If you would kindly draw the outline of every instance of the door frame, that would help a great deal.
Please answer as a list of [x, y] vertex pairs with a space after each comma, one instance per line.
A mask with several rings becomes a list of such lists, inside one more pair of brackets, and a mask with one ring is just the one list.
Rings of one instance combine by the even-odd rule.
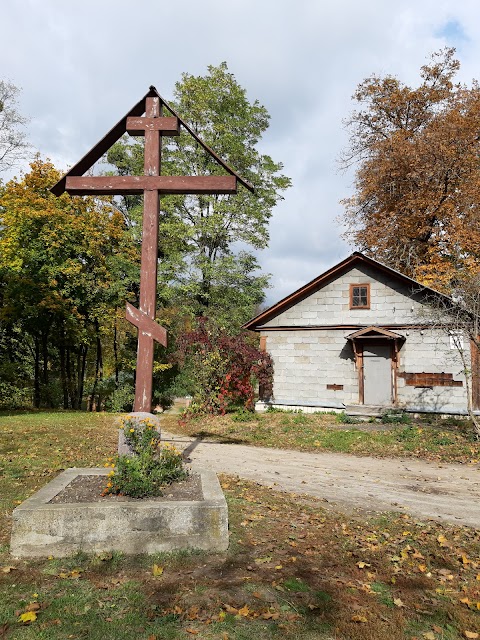
[[398, 401], [397, 384], [397, 375], [399, 356], [398, 342], [395, 340], [388, 340], [376, 338], [353, 341], [353, 346], [358, 376], [359, 400], [359, 404], [365, 404], [364, 398], [365, 394], [364, 369], [364, 345], [367, 340], [370, 344], [377, 343], [383, 346], [389, 345], [390, 349], [391, 379], [391, 390], [392, 406], [397, 406]]
[[392, 391], [391, 395], [392, 399], [392, 406], [398, 406], [397, 379], [397, 373], [399, 366], [400, 354], [399, 356], [400, 349], [406, 339], [404, 336], [382, 327], [373, 325], [359, 330], [345, 337], [351, 343], [354, 354], [358, 377], [359, 399], [359, 404], [364, 404], [364, 361], [363, 346], [366, 340], [370, 343], [377, 343], [390, 346], [391, 378]]

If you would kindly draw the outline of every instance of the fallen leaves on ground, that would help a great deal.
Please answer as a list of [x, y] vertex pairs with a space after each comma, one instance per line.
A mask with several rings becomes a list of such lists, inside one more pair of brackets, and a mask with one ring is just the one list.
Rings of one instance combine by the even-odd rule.
[[61, 579], [67, 579], [76, 580], [80, 578], [82, 573], [83, 573], [83, 569], [79, 568], [76, 568], [69, 571], [62, 571], [57, 574], [57, 577]]
[[19, 616], [19, 622], [26, 624], [30, 623], [36, 620], [37, 619], [37, 615], [35, 611], [27, 611]]
[[[178, 635], [192, 629], [192, 636], [224, 638], [222, 624], [227, 625], [231, 640], [241, 637], [263, 637], [260, 628], [266, 629], [266, 637], [276, 633], [290, 639], [316, 636], [315, 624], [323, 624], [326, 636], [354, 640], [404, 640], [412, 623], [418, 624], [417, 640], [424, 640], [422, 633], [433, 633], [436, 639], [458, 636], [477, 640], [480, 593], [480, 532], [465, 527], [442, 524], [428, 520], [420, 522], [406, 514], [366, 515], [360, 511], [350, 515], [322, 510], [323, 502], [308, 497], [271, 491], [263, 486], [224, 475], [221, 479], [229, 504], [231, 546], [225, 554], [162, 555], [156, 570], [152, 558], [118, 558], [108, 554], [62, 561], [13, 562], [5, 550], [0, 556], [1, 598], [3, 585], [17, 593], [19, 603], [40, 592], [42, 599], [69, 592], [81, 594], [91, 611], [101, 610], [111, 628], [125, 617], [143, 616], [143, 637], [158, 636], [149, 625], [168, 624]], [[43, 484], [62, 462], [62, 445], [54, 442], [55, 452], [32, 445], [42, 458], [51, 453], [59, 459], [42, 461]], [[41, 610], [33, 611], [38, 617], [30, 631], [16, 624], [19, 617], [28, 612], [25, 605], [18, 613], [11, 612], [7, 622], [20, 634], [41, 630], [47, 624]], [[35, 464], [29, 459], [19, 466], [27, 476], [12, 480], [11, 499], [23, 497], [27, 489], [20, 491], [21, 483], [30, 482], [29, 465]], [[99, 444], [97, 464], [106, 457], [100, 435], [91, 433]], [[132, 605], [125, 595], [133, 582], [139, 597]], [[69, 446], [81, 427], [77, 424], [68, 437]], [[59, 624], [63, 616], [59, 611], [48, 625]], [[7, 521], [4, 517], [0, 532], [7, 531]], [[61, 430], [55, 430], [55, 438], [64, 439]], [[41, 432], [42, 443], [50, 441], [45, 432]], [[0, 628], [0, 638], [8, 633]]]
[[26, 606], [23, 613], [17, 612], [18, 618], [18, 622], [26, 624], [33, 622], [37, 619], [37, 613], [41, 610], [42, 606], [37, 602], [33, 602]]
[[10, 572], [15, 570], [17, 568], [14, 566], [8, 565], [6, 566], [2, 566], [0, 569], [2, 573], [10, 573]]
[[364, 616], [357, 614], [353, 614], [350, 619], [352, 622], [361, 623], [367, 623], [368, 621], [368, 619]]

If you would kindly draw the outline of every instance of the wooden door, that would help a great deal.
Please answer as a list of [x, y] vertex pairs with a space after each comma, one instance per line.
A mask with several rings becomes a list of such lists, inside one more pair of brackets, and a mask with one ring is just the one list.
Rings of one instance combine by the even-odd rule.
[[389, 343], [376, 343], [370, 344], [366, 343], [363, 348], [363, 366], [364, 388], [364, 404], [368, 405], [383, 406], [391, 406], [393, 401], [392, 384], [391, 349]]

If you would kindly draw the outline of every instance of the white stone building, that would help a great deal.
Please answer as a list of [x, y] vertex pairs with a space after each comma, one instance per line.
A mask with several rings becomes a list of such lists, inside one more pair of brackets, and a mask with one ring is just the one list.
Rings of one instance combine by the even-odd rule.
[[[275, 406], [311, 411], [324, 409], [353, 410], [360, 405], [379, 408], [396, 407], [416, 412], [426, 412], [464, 414], [467, 406], [465, 377], [459, 354], [446, 330], [432, 326], [426, 301], [439, 294], [394, 270], [357, 252], [246, 323], [245, 328], [261, 333], [261, 347], [270, 353], [274, 362], [274, 396], [266, 400]], [[478, 376], [473, 375], [474, 407], [480, 396]], [[463, 345], [466, 355], [470, 359], [470, 344], [465, 339]]]

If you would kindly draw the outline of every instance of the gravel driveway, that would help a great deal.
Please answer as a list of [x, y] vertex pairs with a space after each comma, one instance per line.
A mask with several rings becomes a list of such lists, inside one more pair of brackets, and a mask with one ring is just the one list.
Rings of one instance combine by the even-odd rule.
[[325, 501], [325, 506], [348, 511], [359, 509], [365, 512], [401, 511], [419, 518], [431, 518], [473, 527], [480, 528], [480, 465], [468, 465], [436, 463], [415, 459], [401, 459], [364, 457], [335, 453], [309, 453], [232, 444], [221, 444], [208, 441], [191, 439], [162, 432], [162, 437], [175, 443], [178, 448], [184, 449], [193, 464], [258, 482], [273, 489], [314, 496]]

